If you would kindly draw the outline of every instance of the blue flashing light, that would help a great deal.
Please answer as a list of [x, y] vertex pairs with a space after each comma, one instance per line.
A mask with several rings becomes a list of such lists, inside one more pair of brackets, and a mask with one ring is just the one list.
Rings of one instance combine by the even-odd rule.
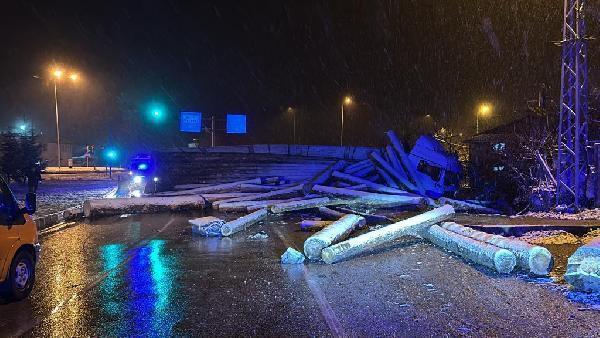
[[226, 131], [229, 134], [246, 134], [247, 131], [246, 124], [247, 119], [245, 114], [227, 114]]
[[19, 126], [19, 128], [21, 131], [25, 131], [27, 128], [27, 126], [23, 124]]
[[113, 149], [107, 149], [105, 152], [105, 157], [108, 161], [113, 162], [118, 159], [118, 157], [119, 155], [117, 150]]
[[148, 164], [146, 163], [140, 163], [139, 165], [138, 163], [137, 169], [143, 171], [148, 169]]

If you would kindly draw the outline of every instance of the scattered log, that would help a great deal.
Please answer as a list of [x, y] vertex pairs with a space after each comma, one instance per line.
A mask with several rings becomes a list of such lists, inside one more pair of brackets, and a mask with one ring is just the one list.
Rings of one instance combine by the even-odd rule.
[[411, 180], [416, 188], [416, 190], [420, 195], [425, 196], [425, 190], [417, 175], [416, 170], [407, 155], [402, 144], [393, 131], [389, 130], [386, 134], [392, 146], [399, 156], [399, 159], [404, 168], [409, 180]]
[[407, 192], [403, 190], [387, 187], [387, 186], [372, 182], [368, 180], [350, 175], [336, 171], [331, 176], [345, 181], [356, 184], [362, 184], [374, 191], [382, 193], [395, 194], [407, 194]]
[[245, 216], [239, 218], [233, 221], [228, 222], [224, 224], [221, 228], [221, 234], [224, 236], [229, 236], [235, 233], [242, 231], [251, 226], [263, 220], [267, 217], [267, 209], [261, 209]]
[[211, 216], [199, 218], [189, 220], [189, 223], [192, 224], [192, 233], [207, 237], [217, 236], [221, 236], [221, 229], [225, 222], [221, 219]]
[[296, 185], [291, 187], [272, 191], [263, 193], [254, 194], [247, 196], [240, 197], [216, 201], [212, 204], [214, 208], [220, 209], [220, 204], [227, 203], [247, 201], [252, 201], [269, 200], [277, 198], [292, 197], [301, 194], [304, 185]]
[[207, 201], [212, 203], [219, 200], [226, 199], [241, 197], [253, 195], [252, 193], [242, 193], [237, 192], [233, 193], [229, 193], [211, 194], [204, 194], [200, 195]]
[[158, 197], [124, 198], [85, 200], [83, 208], [85, 217], [90, 218], [105, 216], [124, 214], [147, 213], [172, 212], [190, 210], [198, 210], [203, 209], [206, 205], [205, 200], [200, 196], [192, 195], [192, 196]]
[[440, 226], [445, 229], [461, 235], [499, 247], [511, 251], [516, 257], [518, 267], [533, 274], [543, 276], [548, 275], [552, 268], [553, 260], [551, 253], [545, 248], [539, 246], [535, 246], [520, 240], [505, 237], [497, 235], [490, 234], [472, 229], [453, 222], [443, 222]]
[[432, 225], [429, 229], [425, 236], [428, 240], [437, 245], [455, 253], [466, 259], [493, 269], [500, 273], [505, 274], [512, 272], [516, 264], [516, 258], [514, 254], [508, 250], [500, 248], [496, 246], [470, 238], [445, 229], [436, 225]]
[[358, 177], [365, 177], [376, 170], [376, 167], [371, 163], [370, 165], [358, 171], [349, 173], [347, 173]]
[[379, 155], [374, 151], [370, 156], [374, 164], [381, 170], [378, 170], [379, 173], [384, 172], [393, 179], [397, 186], [400, 186], [410, 191], [417, 191], [416, 186], [409, 181], [407, 177], [403, 176], [404, 175], [397, 171], [387, 162]]
[[332, 164], [325, 169], [321, 172], [314, 176], [309, 182], [305, 184], [303, 190], [306, 193], [310, 193], [312, 186], [317, 185], [322, 185], [328, 182], [331, 176], [334, 171], [344, 170], [343, 169], [348, 163], [342, 160], [341, 160]]
[[357, 211], [351, 209], [338, 206], [337, 205], [336, 209], [342, 213], [349, 214], [355, 214], [361, 216], [366, 219], [366, 223], [369, 224], [373, 224], [394, 223], [394, 220], [386, 216], [381, 215], [369, 214]]
[[288, 199], [278, 200], [257, 201], [257, 203], [255, 204], [249, 205], [246, 207], [246, 211], [249, 212], [253, 212], [257, 210], [265, 208], [269, 211], [270, 207], [276, 204], [288, 202], [296, 201], [308, 198], [319, 197], [315, 195], [314, 196], [302, 197], [297, 197]]
[[374, 166], [378, 174], [388, 186], [392, 188], [399, 189], [399, 187], [394, 180], [391, 175], [382, 168], [378, 166]]
[[326, 248], [322, 252], [322, 258], [326, 263], [331, 264], [371, 250], [378, 246], [392, 241], [402, 236], [409, 235], [421, 235], [427, 231], [432, 225], [445, 220], [454, 213], [454, 209], [450, 206], [444, 206], [418, 215], [364, 234], [344, 241]]
[[438, 203], [452, 205], [457, 211], [478, 213], [481, 214], [499, 214], [501, 213], [497, 210], [477, 204], [459, 200], [452, 199], [444, 197], [438, 198]]
[[327, 195], [348, 197], [353, 199], [353, 203], [358, 204], [372, 205], [380, 207], [418, 206], [422, 206], [425, 202], [424, 198], [410, 194], [402, 195], [393, 195], [372, 193], [347, 189], [322, 186], [317, 185], [313, 187], [313, 191], [319, 193]]
[[284, 188], [293, 186], [293, 184], [285, 184], [271, 185], [249, 184], [241, 184], [240, 187], [240, 191], [244, 193], [259, 193], [268, 192], [281, 189]]
[[402, 177], [408, 178], [408, 176], [405, 171], [396, 153], [392, 147], [392, 146], [388, 145], [385, 148], [387, 156], [388, 154], [389, 161], [393, 169], [399, 173]]
[[341, 218], [347, 214], [328, 208], [329, 207], [319, 207], [318, 210], [321, 216], [322, 216], [329, 220], [337, 220]]
[[302, 231], [318, 231], [329, 225], [333, 223], [333, 221], [322, 221], [306, 220], [302, 220], [300, 224], [300, 227]]
[[353, 164], [347, 166], [344, 170], [345, 173], [352, 174], [371, 165], [370, 161], [367, 159], [368, 160], [363, 160]]
[[335, 201], [326, 197], [322, 197], [320, 198], [316, 198], [299, 200], [297, 201], [285, 202], [273, 205], [269, 208], [272, 213], [281, 213], [291, 211], [307, 209], [321, 207], [337, 203], [339, 203]]
[[253, 179], [240, 181], [221, 184], [205, 186], [197, 188], [186, 190], [181, 192], [195, 193], [194, 194], [212, 193], [229, 192], [239, 190], [241, 184], [261, 184], [262, 181], [261, 178], [257, 178]]
[[309, 259], [314, 260], [320, 259], [322, 250], [327, 247], [349, 236], [349, 234], [357, 228], [367, 223], [363, 217], [356, 215], [346, 215], [338, 220], [325, 227], [325, 228], [308, 238], [304, 243], [304, 253]]
[[589, 243], [580, 247], [576, 251], [568, 260], [567, 270], [565, 275], [565, 279], [575, 290], [587, 292], [600, 292], [600, 238], [597, 238]]

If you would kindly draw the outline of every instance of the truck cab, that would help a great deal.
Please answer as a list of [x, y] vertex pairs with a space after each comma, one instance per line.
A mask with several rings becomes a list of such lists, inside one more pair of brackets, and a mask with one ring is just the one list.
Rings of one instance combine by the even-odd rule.
[[27, 297], [32, 290], [35, 279], [35, 269], [39, 248], [37, 227], [31, 215], [36, 211], [36, 196], [33, 191], [26, 194], [25, 208], [20, 208], [11, 190], [4, 180], [0, 176], [0, 292], [5, 298], [13, 300], [20, 300]]

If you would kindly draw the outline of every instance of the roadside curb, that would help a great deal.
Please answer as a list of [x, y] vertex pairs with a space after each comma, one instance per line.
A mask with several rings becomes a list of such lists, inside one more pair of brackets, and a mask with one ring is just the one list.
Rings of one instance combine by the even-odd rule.
[[70, 221], [83, 218], [83, 206], [75, 206], [58, 212], [35, 218], [34, 218], [38, 231], [43, 230], [59, 223], [66, 221]]

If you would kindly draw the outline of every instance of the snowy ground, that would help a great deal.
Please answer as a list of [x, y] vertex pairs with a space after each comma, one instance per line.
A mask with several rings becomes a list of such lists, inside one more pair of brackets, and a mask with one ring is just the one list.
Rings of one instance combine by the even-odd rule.
[[[37, 193], [37, 204], [38, 210], [35, 217], [43, 216], [69, 208], [83, 204], [84, 200], [89, 199], [100, 198], [115, 190], [117, 185], [116, 181], [106, 180], [62, 180], [58, 181], [52, 180], [45, 180], [40, 183]], [[11, 188], [15, 194], [18, 200], [22, 201], [27, 190], [27, 185], [11, 184]]]

